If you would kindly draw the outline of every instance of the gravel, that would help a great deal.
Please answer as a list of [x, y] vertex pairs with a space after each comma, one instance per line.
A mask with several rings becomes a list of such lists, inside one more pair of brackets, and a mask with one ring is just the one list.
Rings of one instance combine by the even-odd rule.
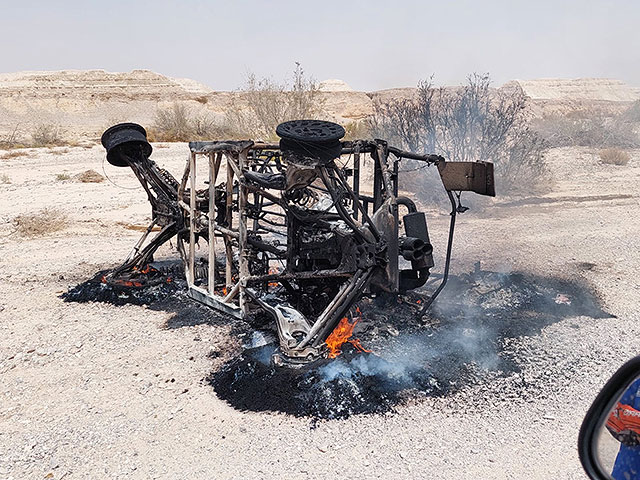
[[[195, 307], [63, 302], [60, 293], [121, 261], [140, 233], [126, 228], [126, 224], [145, 225], [150, 212], [143, 191], [119, 188], [112, 183], [58, 183], [54, 176], [64, 170], [74, 175], [90, 168], [102, 173], [102, 151], [71, 147], [66, 155], [54, 155], [46, 149], [33, 149], [33, 154], [2, 161], [2, 169], [14, 182], [0, 190], [0, 378], [0, 478], [292, 478], [493, 478], [584, 478], [577, 456], [577, 432], [584, 413], [602, 385], [618, 366], [637, 352], [640, 240], [634, 179], [640, 174], [638, 151], [626, 166], [613, 168], [598, 163], [595, 153], [585, 149], [556, 149], [550, 155], [556, 182], [547, 202], [510, 205], [500, 199], [486, 210], [468, 212], [460, 218], [454, 249], [454, 275], [462, 279], [476, 271], [475, 262], [481, 260], [481, 272], [526, 274], [526, 279], [557, 279], [549, 305], [565, 308], [563, 293], [575, 302], [575, 292], [560, 290], [576, 283], [595, 303], [582, 302], [548, 322], [532, 316], [519, 303], [496, 321], [501, 328], [509, 318], [511, 334], [498, 327], [489, 341], [500, 362], [489, 368], [476, 361], [464, 366], [473, 381], [461, 381], [445, 395], [416, 394], [401, 398], [389, 411], [330, 420], [273, 411], [242, 411], [220, 398], [207, 379], [235, 360], [253, 334], [244, 326], [234, 326]], [[29, 240], [15, 235], [11, 221], [18, 214], [38, 211], [52, 205], [69, 216], [67, 229]], [[184, 144], [154, 150], [154, 158], [177, 174], [184, 164]], [[430, 229], [441, 266], [448, 216], [430, 215]], [[390, 345], [402, 342], [406, 331], [391, 313], [379, 328]], [[106, 165], [107, 177], [120, 186], [136, 185], [129, 172]], [[425, 330], [448, 331], [449, 312], [443, 311], [424, 325]], [[491, 295], [485, 286], [465, 294], [467, 299]], [[376, 349], [374, 326], [362, 334]], [[501, 305], [499, 294], [489, 305]], [[159, 255], [174, 255], [168, 247]]]

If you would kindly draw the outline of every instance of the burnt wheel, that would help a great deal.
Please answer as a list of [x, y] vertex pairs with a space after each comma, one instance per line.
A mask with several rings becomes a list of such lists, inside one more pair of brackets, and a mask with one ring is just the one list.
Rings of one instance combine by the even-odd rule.
[[151, 155], [152, 151], [152, 147], [147, 140], [146, 131], [142, 126], [134, 123], [121, 123], [111, 127], [104, 132], [101, 138], [101, 142], [107, 151], [107, 160], [111, 165], [124, 167], [128, 166], [125, 156], [133, 158], [140, 154], [147, 157]]
[[342, 138], [345, 134], [344, 128], [340, 125], [332, 122], [317, 120], [295, 120], [286, 122], [277, 125], [276, 132], [280, 138], [311, 143], [318, 143], [333, 142]]

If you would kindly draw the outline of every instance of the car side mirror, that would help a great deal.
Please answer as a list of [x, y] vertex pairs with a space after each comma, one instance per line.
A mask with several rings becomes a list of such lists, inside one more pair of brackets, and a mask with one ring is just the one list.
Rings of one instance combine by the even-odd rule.
[[584, 469], [591, 479], [611, 480], [640, 478], [640, 355], [629, 361], [618, 370], [604, 386], [589, 409], [581, 426], [578, 441], [579, 456]]

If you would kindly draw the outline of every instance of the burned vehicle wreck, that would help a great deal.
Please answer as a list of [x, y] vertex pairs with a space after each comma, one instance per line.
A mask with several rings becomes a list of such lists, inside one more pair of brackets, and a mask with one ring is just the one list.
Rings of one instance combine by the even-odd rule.
[[[143, 127], [129, 122], [108, 128], [101, 137], [110, 165], [131, 168], [146, 192], [152, 207], [152, 221], [123, 264], [103, 277], [104, 284], [142, 287], [162, 276], [152, 263], [155, 251], [174, 237], [184, 266], [188, 296], [232, 318], [268, 316], [278, 333], [279, 349], [272, 359], [276, 365], [300, 365], [334, 354], [327, 340], [337, 328], [349, 327], [348, 317], [355, 318], [354, 305], [365, 295], [383, 292], [396, 295], [426, 286], [434, 260], [426, 217], [410, 198], [399, 195], [398, 172], [402, 161], [422, 162], [437, 168], [452, 209], [444, 270], [423, 300], [419, 314], [424, 313], [447, 283], [456, 215], [465, 209], [456, 200], [456, 192], [469, 191], [494, 197], [493, 166], [490, 162], [449, 162], [439, 155], [423, 155], [400, 150], [381, 140], [342, 141], [346, 131], [336, 123], [314, 120], [299, 120], [282, 123], [275, 130], [281, 141], [273, 144], [249, 141], [190, 141], [190, 151], [182, 179], [178, 180], [151, 160], [152, 149]], [[364, 177], [373, 181], [370, 193], [361, 188]], [[208, 246], [197, 250], [202, 239]]]

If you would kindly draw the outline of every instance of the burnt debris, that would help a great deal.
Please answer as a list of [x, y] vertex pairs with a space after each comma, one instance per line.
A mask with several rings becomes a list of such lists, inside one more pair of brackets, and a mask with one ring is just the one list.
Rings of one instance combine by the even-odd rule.
[[348, 347], [341, 358], [331, 360], [325, 359], [296, 368], [286, 369], [275, 367], [270, 360], [275, 352], [276, 344], [245, 350], [240, 357], [235, 359], [210, 376], [208, 380], [214, 388], [218, 396], [240, 410], [261, 411], [277, 411], [300, 417], [310, 417], [320, 419], [341, 419], [356, 414], [383, 413], [392, 409], [402, 397], [404, 390], [418, 384], [423, 390], [435, 395], [445, 393], [435, 379], [424, 373], [419, 376], [416, 371], [409, 375], [403, 372], [394, 372], [394, 365], [373, 354], [355, 354]]
[[106, 278], [113, 271], [105, 270], [99, 272], [91, 278], [71, 288], [60, 296], [65, 302], [101, 302], [122, 305], [130, 304], [139, 305], [150, 305], [161, 302], [185, 288], [184, 280], [157, 272], [147, 281], [140, 276], [128, 276], [129, 280], [120, 279], [121, 283], [107, 282]]
[[[188, 162], [180, 181], [150, 159], [152, 148], [141, 125], [119, 124], [105, 131], [102, 140], [110, 164], [131, 168], [147, 194], [152, 207], [152, 221], [123, 264], [71, 289], [63, 297], [68, 301], [104, 301], [116, 304], [133, 303], [176, 312], [166, 328], [179, 328], [200, 323], [231, 323], [232, 332], [253, 339], [237, 357], [228, 359], [207, 378], [219, 396], [240, 410], [275, 411], [316, 418], [345, 418], [353, 414], [386, 412], [405, 399], [427, 395], [444, 395], [468, 385], [519, 371], [514, 351], [505, 348], [508, 339], [530, 334], [571, 315], [608, 316], [585, 285], [518, 273], [474, 272], [448, 279], [456, 216], [468, 209], [459, 204], [460, 190], [494, 196], [493, 165], [486, 162], [447, 162], [443, 157], [402, 151], [381, 140], [341, 141], [345, 130], [335, 123], [300, 119], [278, 126], [279, 144], [244, 141], [191, 142]], [[400, 195], [399, 166], [405, 159], [437, 167], [451, 208], [448, 241], [440, 278], [430, 274], [435, 265], [427, 218], [409, 197]], [[153, 257], [159, 247], [175, 238], [182, 265], [180, 276], [160, 267]], [[197, 164], [205, 160], [209, 176], [198, 183]], [[360, 183], [367, 168], [373, 181], [369, 192]], [[207, 244], [200, 255], [195, 250], [202, 239]]]
[[[211, 372], [207, 379], [219, 397], [240, 410], [281, 412], [297, 416], [318, 419], [337, 419], [359, 414], [375, 414], [390, 411], [403, 402], [425, 396], [444, 396], [470, 385], [493, 382], [496, 377], [507, 376], [520, 371], [518, 353], [510, 347], [509, 339], [538, 334], [542, 328], [569, 317], [605, 318], [612, 316], [604, 311], [596, 294], [583, 282], [537, 276], [520, 272], [501, 273], [477, 269], [473, 272], [451, 277], [449, 286], [437, 300], [426, 319], [418, 315], [425, 297], [418, 291], [399, 296], [386, 293], [364, 298], [357, 303], [360, 319], [353, 332], [372, 353], [362, 353], [346, 341], [338, 357], [299, 365], [295, 368], [280, 368], [271, 361], [278, 350], [277, 332], [272, 324], [231, 320], [232, 333], [246, 337], [244, 349]], [[175, 313], [167, 322], [167, 328], [181, 328], [203, 323], [219, 325], [230, 322], [215, 311], [192, 301], [186, 296], [186, 281], [179, 279], [132, 288], [114, 286], [104, 282], [103, 277], [109, 272], [102, 272], [71, 289], [62, 296], [67, 301], [98, 301], [121, 305], [129, 303]], [[157, 264], [166, 279], [176, 269]], [[531, 386], [520, 382], [521, 394], [531, 394]], [[212, 360], [230, 354], [211, 351]]]
[[[492, 163], [482, 162], [447, 162], [442, 156], [401, 151], [382, 140], [341, 141], [346, 132], [339, 124], [317, 120], [295, 120], [280, 124], [275, 131], [281, 139], [277, 145], [248, 141], [210, 141], [189, 143], [190, 155], [182, 177], [179, 181], [150, 158], [152, 150], [142, 126], [129, 123], [114, 125], [101, 136], [110, 164], [131, 168], [147, 194], [152, 207], [152, 221], [123, 264], [107, 274], [101, 282], [115, 289], [137, 282], [135, 277], [152, 262], [154, 254], [163, 243], [175, 238], [184, 267], [188, 296], [233, 319], [265, 315], [277, 328], [279, 345], [273, 360], [280, 365], [297, 365], [326, 358], [325, 341], [343, 318], [353, 314], [353, 305], [364, 297], [381, 292], [397, 296], [424, 286], [434, 265], [427, 218], [408, 197], [400, 195], [399, 166], [406, 159], [438, 168], [443, 184], [442, 194], [450, 199], [451, 220], [444, 273], [439, 285], [426, 294], [420, 315], [424, 314], [447, 282], [456, 214], [463, 211], [456, 203], [453, 191], [468, 191], [494, 196]], [[198, 178], [197, 166], [204, 161], [208, 171], [207, 179]], [[364, 189], [360, 179], [370, 169], [371, 190]], [[205, 254], [199, 256], [195, 250], [201, 239], [208, 243]], [[161, 230], [150, 239], [156, 227]]]
[[[295, 369], [280, 369], [270, 363], [270, 358], [277, 346], [273, 344], [248, 349], [210, 375], [209, 380], [219, 397], [240, 410], [281, 412], [321, 419], [345, 418], [355, 414], [384, 413], [406, 400], [427, 396], [447, 395], [469, 385], [484, 383], [519, 372], [518, 354], [509, 345], [509, 339], [538, 334], [542, 328], [569, 317], [580, 316], [603, 318], [612, 316], [602, 309], [596, 295], [584, 283], [519, 273], [501, 273], [478, 270], [451, 278], [452, 288], [438, 299], [426, 323], [416, 315], [421, 297], [413, 294], [401, 302], [389, 294], [359, 303], [363, 320], [358, 327], [358, 336], [374, 353], [358, 353], [349, 346], [343, 348], [343, 354], [333, 360], [326, 359]], [[517, 386], [523, 395], [530, 385], [521, 382]]]

